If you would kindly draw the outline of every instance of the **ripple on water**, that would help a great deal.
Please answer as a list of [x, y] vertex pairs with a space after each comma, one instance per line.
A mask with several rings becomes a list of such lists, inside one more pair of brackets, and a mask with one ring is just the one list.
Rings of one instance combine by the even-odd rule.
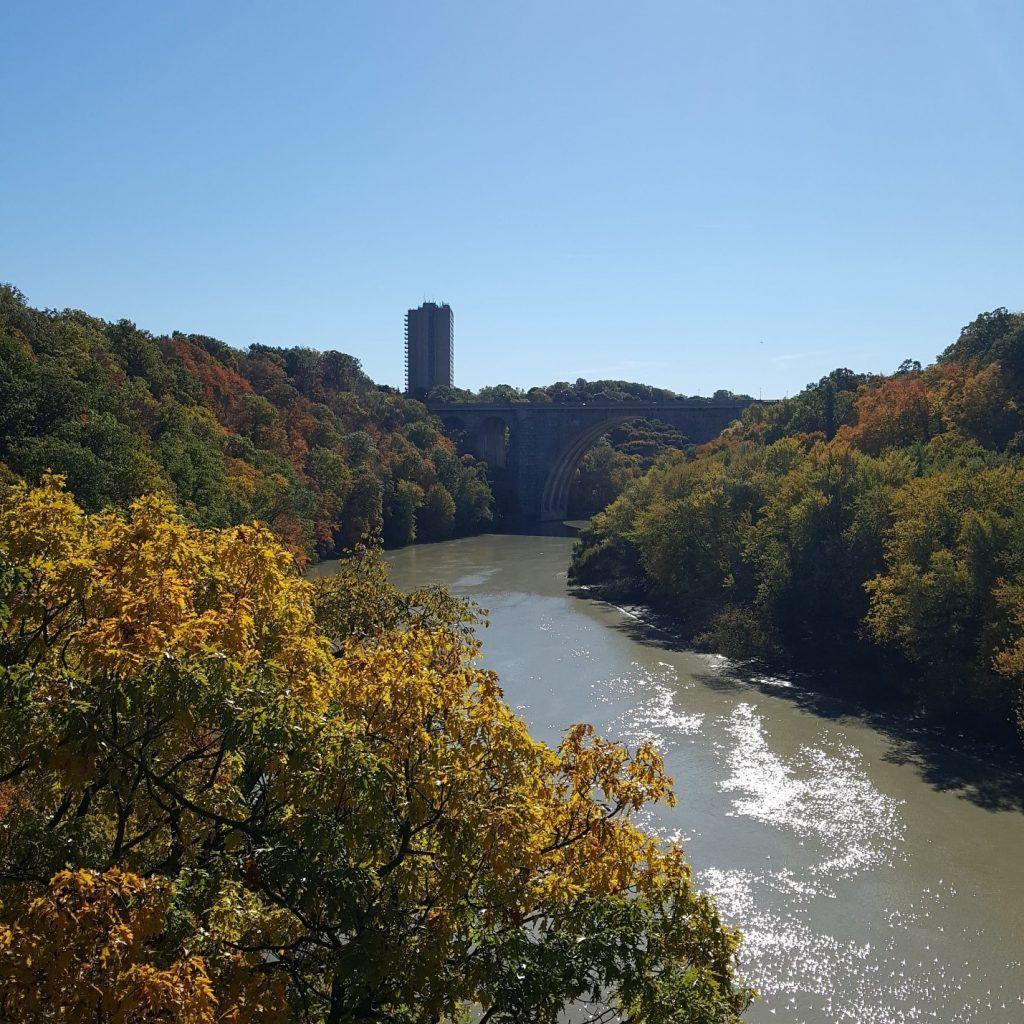
[[699, 657], [705, 662], [712, 671], [717, 673], [724, 672], [731, 669], [734, 663], [730, 659], [723, 655], [715, 653], [701, 652], [697, 652]]
[[[869, 934], [873, 941], [855, 941], [813, 925], [812, 905], [821, 898], [831, 901], [823, 917], [842, 933], [845, 902], [837, 899], [837, 882], [867, 873], [889, 873], [905, 859], [902, 803], [882, 793], [869, 781], [860, 751], [823, 730], [821, 745], [804, 745], [787, 758], [770, 749], [762, 718], [751, 704], [740, 704], [722, 722], [730, 742], [722, 745], [728, 775], [718, 786], [733, 797], [731, 815], [745, 816], [800, 839], [804, 850], [817, 859], [797, 874], [790, 869], [705, 869], [699, 881], [716, 895], [725, 917], [742, 922], [745, 938], [742, 956], [744, 974], [761, 992], [770, 1013], [781, 1011], [795, 1024], [824, 1021], [846, 1024], [903, 1024], [926, 1021], [948, 1024], [1009, 1024], [1020, 1011], [1021, 998], [997, 983], [988, 988], [981, 965], [964, 962], [962, 967], [936, 957], [920, 936], [938, 909], [948, 921], [955, 919], [956, 888], [926, 889], [910, 905], [881, 915]], [[1012, 972], [1012, 964], [991, 964], [1000, 972]]]
[[[813, 862], [803, 868], [707, 869], [698, 874], [701, 884], [716, 895], [724, 916], [742, 923], [745, 937], [742, 956], [744, 974], [765, 997], [758, 1016], [782, 1014], [793, 1023], [829, 1021], [839, 1024], [905, 1024], [924, 1021], [965, 1024], [999, 1019], [990, 1016], [1016, 999], [999, 988], [977, 996], [976, 966], [965, 964], [962, 970], [922, 960], [916, 931], [936, 900], [957, 895], [952, 887], [940, 894], [926, 890], [911, 908], [893, 912], [879, 922], [877, 942], [852, 940], [814, 926], [810, 910], [817, 899], [829, 900], [829, 915], [841, 933], [842, 901], [835, 901], [835, 883], [871, 871], [888, 871], [901, 862], [905, 828], [900, 802], [879, 791], [869, 780], [860, 751], [823, 731], [820, 745], [804, 745], [788, 758], [771, 749], [762, 718], [751, 704], [740, 704], [719, 722], [728, 741], [719, 745], [727, 774], [718, 787], [732, 797], [731, 815], [747, 817], [799, 839]], [[649, 738], [664, 746], [675, 735], [700, 729], [704, 715], [687, 715], [675, 707], [670, 664], [661, 664], [658, 671], [640, 669], [612, 682], [620, 694], [633, 696], [635, 703], [613, 723], [623, 737], [633, 741]], [[688, 840], [682, 830], [662, 827], [661, 833], [666, 840]], [[918, 958], [908, 964], [908, 949], [918, 948]]]
[[674, 744], [679, 737], [697, 734], [704, 723], [705, 714], [682, 711], [676, 704], [678, 688], [678, 671], [668, 662], [658, 662], [656, 668], [650, 668], [634, 662], [628, 675], [602, 681], [597, 685], [598, 693], [608, 691], [612, 697], [632, 697], [632, 703], [610, 723], [613, 731], [623, 739], [631, 743], [650, 741], [664, 749]]
[[[886, 938], [879, 943], [857, 943], [810, 927], [803, 910], [813, 892], [785, 871], [711, 870], [700, 872], [698, 881], [715, 895], [725, 917], [743, 922], [742, 968], [745, 978], [759, 990], [772, 1015], [781, 1009], [793, 1024], [826, 1021], [841, 1024], [913, 1024], [926, 1021], [943, 1024], [1007, 1024], [1023, 1019], [1024, 998], [998, 984], [989, 989], [985, 985], [985, 967], [962, 961], [955, 966], [927, 958], [913, 931], [917, 924], [915, 915], [897, 914], [887, 917]], [[985, 966], [1012, 972], [1013, 964], [994, 964]]]
[[453, 581], [451, 585], [454, 590], [475, 588], [486, 584], [495, 573], [499, 571], [497, 568], [489, 568], [481, 568], [474, 572], [462, 576]]

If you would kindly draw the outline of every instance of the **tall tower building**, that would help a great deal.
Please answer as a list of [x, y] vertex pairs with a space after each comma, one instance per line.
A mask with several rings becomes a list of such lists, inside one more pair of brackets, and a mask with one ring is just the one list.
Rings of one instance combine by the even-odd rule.
[[405, 321], [405, 354], [406, 388], [408, 393], [440, 386], [452, 386], [454, 382], [454, 371], [453, 313], [449, 305], [427, 302], [417, 308], [408, 310]]

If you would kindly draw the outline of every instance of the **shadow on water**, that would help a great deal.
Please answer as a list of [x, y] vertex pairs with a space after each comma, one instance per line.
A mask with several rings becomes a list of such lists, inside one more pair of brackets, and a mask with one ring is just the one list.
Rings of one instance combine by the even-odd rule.
[[[831, 680], [805, 673], [787, 673], [785, 685], [749, 665], [733, 664], [720, 671], [697, 672], [693, 678], [712, 690], [740, 692], [752, 688], [769, 697], [789, 703], [810, 714], [833, 722], [858, 721], [886, 737], [890, 745], [884, 759], [893, 764], [911, 766], [923, 781], [939, 791], [952, 793], [982, 808], [994, 811], [1024, 811], [1024, 755], [998, 743], [987, 744], [974, 737], [926, 721], [919, 713], [874, 707], [858, 698], [855, 692], [836, 692]], [[672, 631], [671, 624], [645, 609], [643, 618], [628, 613], [619, 620], [616, 628], [638, 644], [675, 652], [693, 652], [694, 646]], [[620, 606], [596, 597], [581, 588], [570, 591], [576, 598], [598, 602], [623, 610]]]
[[587, 521], [543, 521], [527, 518], [517, 518], [504, 516], [494, 527], [490, 532], [510, 535], [578, 537], [580, 527], [585, 525]]

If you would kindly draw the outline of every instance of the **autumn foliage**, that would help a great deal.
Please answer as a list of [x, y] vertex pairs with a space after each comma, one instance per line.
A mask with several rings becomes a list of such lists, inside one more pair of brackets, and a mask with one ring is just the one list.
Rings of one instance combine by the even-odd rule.
[[159, 965], [153, 962], [150, 944], [166, 929], [169, 888], [162, 880], [144, 879], [113, 868], [102, 873], [86, 870], [58, 872], [51, 880], [48, 890], [30, 903], [14, 926], [0, 931], [0, 974], [6, 985], [1, 1001], [7, 1019], [20, 1021], [52, 1019], [58, 1007], [59, 1020], [74, 1024], [93, 1024], [96, 1020], [126, 1022], [173, 1022], [177, 1024], [201, 1024], [214, 1019], [217, 1003], [202, 957], [190, 957]]
[[928, 441], [931, 430], [931, 409], [928, 390], [920, 377], [910, 375], [884, 380], [876, 386], [865, 390], [854, 403], [852, 423], [843, 425], [837, 433], [838, 440], [847, 442], [861, 451], [876, 455], [887, 447], [902, 446]]
[[423, 405], [372, 383], [354, 358], [342, 353], [252, 345], [245, 353], [202, 335], [153, 336], [127, 321], [109, 323], [76, 311], [43, 311], [30, 308], [15, 288], [0, 285], [0, 473], [38, 483], [45, 471], [61, 472], [77, 501], [91, 512], [126, 504], [143, 494], [162, 493], [198, 525], [224, 527], [257, 519], [267, 523], [284, 546], [301, 560], [334, 553], [379, 532], [390, 545], [437, 539], [478, 530], [490, 521], [492, 499], [483, 466], [458, 454]]
[[719, 439], [692, 452], [667, 454], [596, 518], [574, 553], [573, 575], [583, 582], [649, 600], [671, 611], [693, 638], [728, 654], [860, 677], [882, 697], [893, 697], [987, 737], [1012, 737], [1014, 724], [1024, 722], [1024, 316], [998, 309], [973, 321], [932, 367], [906, 362], [890, 378], [836, 370], [797, 396], [768, 406], [753, 406]]
[[164, 496], [139, 497], [125, 509], [86, 514], [57, 477], [11, 486], [0, 506], [0, 1018], [14, 1022], [227, 1024], [454, 1020], [470, 1009], [488, 1022], [553, 1021], [570, 1004], [586, 1001], [598, 1018], [654, 1022], [736, 1022], [750, 995], [733, 981], [738, 935], [721, 924], [712, 901], [697, 891], [680, 850], [638, 829], [634, 816], [650, 802], [674, 800], [661, 758], [649, 744], [630, 753], [582, 725], [571, 727], [556, 750], [535, 741], [504, 702], [495, 676], [478, 666], [472, 611], [441, 590], [401, 594], [389, 585], [380, 557], [361, 549], [334, 578], [315, 584], [298, 577], [293, 559], [265, 526], [201, 528], [187, 522]]

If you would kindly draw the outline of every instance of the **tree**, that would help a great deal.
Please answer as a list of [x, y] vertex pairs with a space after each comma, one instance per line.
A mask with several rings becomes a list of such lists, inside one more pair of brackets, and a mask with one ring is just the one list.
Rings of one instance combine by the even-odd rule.
[[1024, 425], [1024, 409], [1000, 363], [993, 362], [979, 368], [951, 361], [940, 368], [933, 389], [933, 403], [945, 426], [977, 441], [989, 448], [1005, 448], [1010, 440]]
[[436, 483], [428, 489], [417, 516], [419, 535], [424, 541], [435, 541], [449, 539], [453, 535], [456, 509], [454, 499], [443, 485]]
[[926, 384], [914, 375], [903, 375], [887, 380], [876, 387], [866, 391], [857, 399], [854, 409], [855, 423], [843, 427], [838, 436], [843, 440], [871, 454], [877, 454], [888, 447], [900, 447], [919, 441], [927, 441], [931, 434], [931, 406]]
[[616, 425], [584, 455], [574, 477], [569, 494], [569, 513], [576, 516], [587, 516], [604, 508], [634, 479], [650, 468], [659, 456], [668, 451], [686, 449], [688, 441], [677, 429], [657, 420], [636, 420]]
[[407, 480], [400, 480], [390, 496], [384, 519], [383, 535], [385, 543], [392, 545], [403, 545], [413, 543], [416, 538], [416, 522], [417, 512], [424, 502], [424, 491], [420, 486]]
[[357, 473], [348, 492], [344, 506], [339, 529], [339, 544], [342, 549], [350, 548], [363, 539], [377, 535], [383, 528], [383, 488], [377, 476], [367, 468]]
[[1020, 590], [1007, 581], [1019, 579], [1024, 566], [1024, 470], [999, 467], [968, 475], [953, 470], [910, 480], [896, 493], [893, 503], [893, 522], [885, 543], [885, 568], [865, 584], [872, 603], [866, 620], [875, 638], [902, 651], [910, 661], [924, 668], [919, 685], [928, 687], [932, 701], [963, 713], [971, 702], [963, 696], [983, 678], [987, 684], [978, 697], [980, 702], [997, 696], [991, 670], [1000, 670], [1012, 679], [1016, 676], [1012, 644], [1000, 651], [1001, 642], [1013, 635], [1018, 609], [1013, 598]]
[[907, 358], [900, 363], [893, 376], [903, 376], [916, 374], [921, 372], [922, 366], [919, 360]]
[[1016, 713], [1020, 728], [1024, 731], [1024, 585], [1007, 583], [1004, 579], [997, 585], [996, 598], [1000, 612], [1005, 618], [1006, 625], [1002, 644], [997, 647], [994, 663], [995, 670], [1012, 681], [1017, 697]]
[[524, 402], [528, 400], [520, 388], [505, 384], [483, 387], [478, 393], [476, 401], [482, 402], [500, 404]]
[[966, 364], [985, 365], [994, 362], [999, 362], [1019, 387], [1024, 381], [1024, 312], [1010, 312], [1005, 308], [1001, 307], [989, 312], [980, 314], [972, 323], [964, 327], [957, 341], [946, 349], [939, 358], [940, 363], [956, 362]]
[[482, 529], [493, 520], [493, 495], [487, 482], [485, 467], [468, 455], [460, 460], [466, 469], [471, 469], [472, 473], [463, 472], [456, 479], [456, 489], [453, 496], [456, 503], [455, 527], [458, 533], [472, 533]]
[[535, 741], [503, 701], [496, 678], [478, 666], [472, 611], [441, 590], [402, 595], [389, 586], [379, 556], [363, 550], [336, 580], [306, 583], [265, 527], [202, 530], [187, 524], [163, 498], [141, 497], [127, 511], [85, 515], [55, 478], [36, 489], [16, 485], [0, 504], [0, 779], [0, 1008], [13, 1024], [112, 1022], [432, 1022], [457, 1019], [465, 1009], [490, 1022], [555, 1021], [574, 1002], [600, 1003], [637, 1024], [725, 1024], [738, 1021], [750, 993], [734, 982], [737, 934], [721, 924], [713, 903], [696, 890], [681, 851], [642, 832], [632, 820], [649, 802], [674, 799], [660, 757], [648, 743], [631, 753], [581, 725], [571, 727], [556, 750]]
[[569, 495], [569, 508], [572, 515], [587, 515], [608, 505], [622, 489], [630, 476], [631, 460], [619, 454], [613, 447], [608, 438], [601, 438], [584, 456], [574, 476]]
[[202, 958], [182, 956], [166, 964], [154, 963], [147, 945], [167, 929], [171, 887], [162, 879], [146, 879], [114, 869], [101, 873], [86, 870], [57, 872], [45, 893], [34, 899], [12, 927], [0, 930], [0, 976], [6, 984], [0, 1002], [5, 1021], [44, 1021], [56, 1018], [69, 1024], [92, 1024], [97, 1021], [157, 1021], [172, 1024], [215, 1024], [217, 1001]]
[[[261, 517], [303, 558], [326, 555], [380, 527], [381, 509], [396, 501], [395, 489], [401, 481], [428, 488], [435, 480], [438, 461], [449, 465], [443, 483], [452, 495], [474, 495], [456, 526], [477, 529], [480, 517], [467, 509], [489, 506], [489, 486], [473, 465], [464, 465], [423, 406], [372, 384], [353, 357], [341, 353], [255, 345], [245, 354], [207, 336], [177, 333], [156, 338], [127, 321], [108, 323], [75, 311], [32, 310], [15, 288], [0, 285], [0, 461], [24, 479], [36, 483], [46, 471], [62, 472], [76, 497], [93, 511], [114, 503], [123, 507], [145, 492], [168, 492], [195, 524], [222, 526]], [[358, 494], [349, 493], [358, 477]]]

